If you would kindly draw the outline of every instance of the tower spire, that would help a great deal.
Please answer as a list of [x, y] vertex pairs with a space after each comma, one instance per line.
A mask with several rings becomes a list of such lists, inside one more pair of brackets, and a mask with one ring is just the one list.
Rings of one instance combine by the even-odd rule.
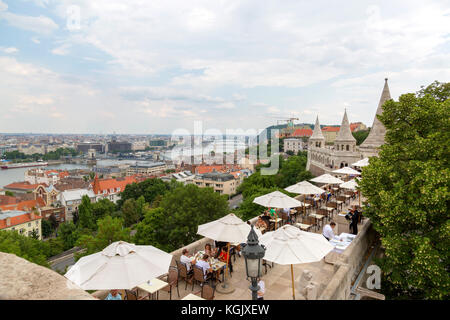
[[343, 118], [340, 129], [336, 138], [335, 141], [344, 142], [356, 142], [356, 140], [351, 133], [350, 124], [348, 120], [346, 109], [345, 109]]
[[321, 139], [325, 140], [325, 136], [324, 138], [322, 131], [320, 127], [318, 116], [317, 115], [316, 120], [313, 133], [310, 139], [323, 140]]
[[361, 145], [360, 148], [377, 148], [381, 146], [384, 142], [384, 138], [385, 136], [386, 130], [383, 124], [378, 120], [377, 115], [381, 115], [383, 111], [382, 107], [385, 102], [391, 99], [390, 91], [388, 84], [388, 78], [385, 78], [385, 82], [379, 102], [375, 117], [369, 134], [368, 136]]

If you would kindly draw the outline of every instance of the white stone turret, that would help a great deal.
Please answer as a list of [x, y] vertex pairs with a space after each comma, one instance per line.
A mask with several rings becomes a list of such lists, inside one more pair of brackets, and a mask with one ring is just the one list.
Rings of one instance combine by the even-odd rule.
[[324, 138], [319, 122], [318, 117], [317, 115], [313, 133], [311, 137], [309, 139], [309, 146], [312, 147], [317, 147], [319, 148], [324, 147], [325, 143], [325, 136]]
[[381, 115], [383, 111], [382, 107], [385, 102], [391, 99], [391, 97], [387, 78], [385, 78], [385, 82], [376, 113], [370, 132], [368, 136], [360, 146], [360, 150], [364, 153], [365, 156], [371, 156], [377, 154], [377, 150], [384, 142], [386, 130], [383, 124], [378, 120], [377, 115]]
[[355, 151], [356, 147], [356, 140], [353, 136], [351, 132], [350, 125], [347, 115], [346, 110], [345, 110], [343, 118], [340, 129], [336, 138], [334, 142], [335, 148], [335, 150], [340, 151]]

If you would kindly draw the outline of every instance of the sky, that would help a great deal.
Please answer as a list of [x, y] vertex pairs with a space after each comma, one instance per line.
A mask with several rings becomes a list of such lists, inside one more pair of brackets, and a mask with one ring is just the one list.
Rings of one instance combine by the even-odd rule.
[[345, 108], [350, 122], [361, 121], [371, 127], [384, 82], [387, 77], [392, 97], [396, 100], [401, 94], [417, 91], [436, 80], [443, 82], [450, 81], [450, 0], [367, 1], [359, 0], [334, 1], [264, 0], [153, 1], [143, 0], [71, 0], [0, 0], [0, 132], [127, 134], [169, 134], [177, 130], [193, 131], [194, 125], [200, 121], [203, 130], [259, 130], [276, 123], [278, 119], [298, 117], [300, 122], [313, 123], [318, 115], [321, 124], [340, 124]]

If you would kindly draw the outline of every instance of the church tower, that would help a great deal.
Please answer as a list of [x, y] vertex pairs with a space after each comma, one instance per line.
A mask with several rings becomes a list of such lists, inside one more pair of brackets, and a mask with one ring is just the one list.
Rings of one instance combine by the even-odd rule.
[[352, 152], [356, 151], [356, 140], [353, 136], [350, 128], [350, 124], [348, 120], [347, 114], [345, 109], [343, 118], [340, 129], [336, 138], [334, 142], [335, 150], [341, 152]]
[[309, 148], [315, 148], [313, 147], [322, 148], [325, 146], [325, 136], [324, 138], [319, 122], [318, 117], [317, 115], [313, 133], [309, 139]]
[[369, 134], [362, 144], [359, 147], [360, 151], [362, 152], [364, 157], [375, 156], [378, 154], [378, 149], [384, 142], [386, 130], [383, 124], [378, 120], [377, 116], [383, 113], [382, 107], [385, 102], [391, 99], [391, 97], [387, 78], [385, 78], [384, 88], [383, 89], [378, 106], [374, 120]]

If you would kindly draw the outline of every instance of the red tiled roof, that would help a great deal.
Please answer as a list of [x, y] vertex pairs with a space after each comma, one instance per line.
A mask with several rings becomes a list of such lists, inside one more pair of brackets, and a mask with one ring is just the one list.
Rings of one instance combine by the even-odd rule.
[[109, 194], [111, 189], [114, 189], [114, 193], [115, 193], [117, 188], [120, 188], [120, 192], [122, 192], [125, 188], [125, 186], [132, 183], [137, 182], [136, 178], [133, 176], [128, 176], [128, 177], [112, 179], [98, 179], [97, 176], [94, 180], [93, 186], [93, 190], [95, 194], [103, 194], [103, 191], [106, 190], [106, 194]]
[[35, 214], [35, 219], [31, 219], [31, 213], [24, 213], [26, 214], [16, 216], [10, 218], [10, 222], [11, 222], [9, 226], [7, 226], [7, 218], [1, 219], [0, 220], [0, 229], [8, 228], [13, 226], [18, 225], [32, 221], [40, 219], [43, 217]]
[[308, 137], [311, 136], [313, 134], [313, 130], [309, 129], [302, 128], [304, 129], [296, 129], [293, 134], [293, 136], [301, 136], [299, 137], [308, 136]]
[[30, 184], [29, 182], [25, 181], [23, 182], [14, 182], [3, 187], [6, 189], [17, 189], [28, 190], [32, 190], [38, 187], [41, 184]]
[[13, 204], [19, 202], [19, 201], [16, 197], [3, 195], [0, 195], [0, 205], [4, 205]]
[[339, 126], [333, 127], [335, 126], [324, 126], [326, 127], [322, 127], [322, 131], [329, 132], [339, 132], [340, 128]]
[[43, 199], [42, 198], [38, 198], [35, 200], [27, 200], [12, 204], [4, 205], [0, 205], [0, 209], [5, 211], [8, 210], [12, 210], [29, 211], [33, 209], [33, 208], [44, 207], [45, 203]]
[[229, 164], [231, 165], [200, 165], [195, 168], [195, 173], [198, 174], [210, 173], [214, 171], [214, 170], [218, 172], [227, 172], [233, 170], [231, 169], [238, 170], [241, 168], [238, 166], [233, 165]]

